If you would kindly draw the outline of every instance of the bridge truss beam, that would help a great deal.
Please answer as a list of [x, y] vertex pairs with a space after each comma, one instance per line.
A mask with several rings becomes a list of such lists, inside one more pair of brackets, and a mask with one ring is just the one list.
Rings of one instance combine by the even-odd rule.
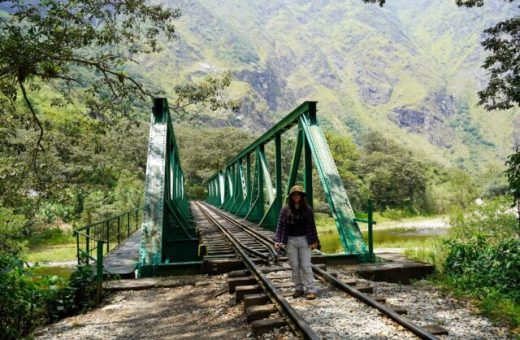
[[173, 126], [166, 98], [155, 98], [153, 110], [151, 117], [145, 182], [145, 201], [143, 213], [142, 236], [140, 251], [139, 267], [148, 266], [154, 266], [164, 263], [189, 262], [198, 260], [198, 241], [195, 227], [184, 188], [184, 175], [182, 170]]
[[[312, 184], [313, 164], [315, 165], [324, 193], [339, 234], [342, 246], [347, 254], [367, 255], [368, 251], [364, 242], [351, 205], [322, 130], [318, 123], [317, 114], [317, 102], [307, 101], [299, 106], [254, 142], [237, 155], [220, 171], [215, 174], [207, 181], [208, 203], [272, 230], [276, 228], [278, 216], [289, 190], [297, 181], [301, 158], [303, 158], [303, 183], [309, 203], [313, 205], [313, 188]], [[298, 127], [291, 164], [284, 190], [282, 174], [282, 135], [294, 127]], [[274, 141], [274, 175], [272, 178], [266, 155], [265, 145]]]

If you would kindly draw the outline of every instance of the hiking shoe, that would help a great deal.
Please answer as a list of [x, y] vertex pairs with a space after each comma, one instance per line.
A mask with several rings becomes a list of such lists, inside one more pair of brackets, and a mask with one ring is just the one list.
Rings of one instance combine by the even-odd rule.
[[294, 297], [292, 298], [296, 298], [300, 297], [304, 295], [304, 291], [302, 290], [295, 290], [292, 296]]
[[307, 292], [306, 299], [308, 300], [312, 300], [316, 299], [317, 296], [316, 293], [310, 292], [308, 294]]

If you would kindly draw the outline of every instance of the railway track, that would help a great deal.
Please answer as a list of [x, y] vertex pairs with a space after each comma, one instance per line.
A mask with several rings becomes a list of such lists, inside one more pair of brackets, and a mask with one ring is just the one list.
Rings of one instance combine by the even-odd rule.
[[293, 283], [290, 278], [290, 267], [286, 258], [277, 252], [270, 232], [256, 228], [233, 218], [206, 203], [196, 202], [196, 205], [210, 223], [217, 227], [226, 240], [219, 239], [217, 247], [228, 252], [230, 248], [241, 257], [247, 269], [230, 273], [228, 281], [230, 293], [234, 291], [237, 301], [244, 301], [247, 319], [252, 322], [253, 329], [260, 333], [265, 330], [286, 324], [297, 337], [308, 339], [313, 339], [355, 336], [361, 334], [368, 336], [402, 339], [410, 338], [437, 339], [434, 335], [401, 316], [398, 312], [361, 291], [368, 288], [354, 288], [355, 282], [343, 282], [319, 265], [313, 265], [313, 271], [319, 279], [319, 299], [312, 301], [291, 298]]

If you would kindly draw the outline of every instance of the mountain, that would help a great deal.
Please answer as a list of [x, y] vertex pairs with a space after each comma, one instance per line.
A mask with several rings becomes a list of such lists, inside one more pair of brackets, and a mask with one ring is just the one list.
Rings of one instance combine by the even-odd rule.
[[457, 165], [476, 170], [491, 162], [502, 161], [511, 150], [514, 141], [520, 142], [520, 111], [516, 110], [488, 112], [477, 105], [477, 91], [486, 84], [486, 75], [481, 67], [486, 54], [480, 44], [484, 29], [505, 18], [520, 14], [518, 6], [502, 1], [488, 1], [483, 8], [458, 8], [452, 0], [389, 0], [383, 8], [356, 0], [338, 1], [320, 0], [310, 1], [195, 0], [188, 2], [167, 1], [165, 5], [180, 7], [183, 15], [177, 26], [177, 39], [160, 54], [141, 60], [140, 71], [170, 94], [176, 84], [209, 74], [231, 70], [235, 79], [229, 94], [243, 101], [239, 113], [223, 115], [206, 115], [205, 124], [216, 126], [230, 125], [263, 131], [305, 99], [318, 101], [319, 117], [324, 128], [353, 134], [356, 139], [367, 129], [377, 130], [415, 151], [420, 157], [443, 164]]

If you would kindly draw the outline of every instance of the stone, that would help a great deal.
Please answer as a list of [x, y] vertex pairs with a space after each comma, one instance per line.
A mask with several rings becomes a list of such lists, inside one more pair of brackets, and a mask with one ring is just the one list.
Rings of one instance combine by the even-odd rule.
[[421, 327], [424, 329], [434, 335], [447, 335], [449, 334], [448, 330], [445, 329], [437, 325], [431, 324], [433, 325], [428, 325]]

